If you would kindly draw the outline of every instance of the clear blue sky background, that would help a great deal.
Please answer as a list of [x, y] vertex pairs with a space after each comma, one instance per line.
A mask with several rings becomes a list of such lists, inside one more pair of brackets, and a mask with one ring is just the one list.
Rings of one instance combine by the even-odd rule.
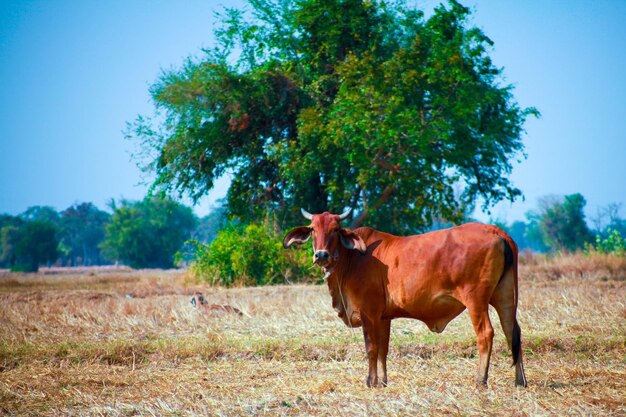
[[[0, 0], [0, 213], [17, 214], [34, 205], [49, 205], [60, 211], [77, 202], [91, 201], [103, 209], [110, 198], [142, 199], [148, 187], [131, 156], [134, 145], [123, 138], [124, 125], [140, 114], [150, 115], [153, 109], [147, 89], [162, 69], [179, 67], [187, 56], [201, 53], [200, 48], [213, 45], [214, 12], [223, 6], [244, 5], [244, 0], [192, 1]], [[491, 54], [497, 66], [504, 67], [506, 82], [516, 85], [515, 96], [522, 106], [536, 106], [543, 117], [527, 121], [524, 141], [528, 158], [515, 166], [511, 181], [525, 193], [526, 201], [498, 204], [490, 215], [508, 221], [523, 219], [526, 211], [536, 208], [538, 197], [582, 192], [588, 202], [587, 215], [594, 215], [597, 209], [611, 203], [623, 203], [621, 216], [626, 216], [626, 0], [470, 0], [463, 2], [474, 10], [473, 21], [496, 43]], [[227, 181], [220, 181], [214, 192], [194, 209], [200, 215], [206, 214], [211, 203], [224, 194]], [[420, 7], [431, 11], [438, 1], [419, 1]], [[489, 215], [477, 213], [478, 219], [487, 220]]]

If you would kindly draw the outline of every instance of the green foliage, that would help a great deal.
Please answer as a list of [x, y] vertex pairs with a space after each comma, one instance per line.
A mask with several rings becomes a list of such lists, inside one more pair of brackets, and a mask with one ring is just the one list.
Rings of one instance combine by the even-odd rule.
[[526, 214], [527, 222], [523, 231], [523, 239], [526, 245], [524, 246], [520, 246], [520, 248], [525, 247], [534, 251], [541, 252], [546, 252], [551, 249], [545, 241], [543, 236], [540, 221], [541, 217], [538, 213], [531, 211]]
[[522, 221], [516, 221], [509, 225], [506, 224], [500, 227], [508, 233], [513, 239], [516, 243], [519, 249], [521, 250], [528, 247], [528, 243], [526, 237], [526, 223]]
[[0, 238], [2, 242], [2, 252], [1, 256], [3, 261], [8, 263], [12, 271], [25, 272], [37, 272], [41, 264], [54, 262], [58, 256], [58, 241], [56, 237], [57, 229], [55, 225], [45, 221], [34, 220], [25, 222], [17, 226], [11, 225], [3, 227], [0, 233]]
[[110, 220], [111, 216], [107, 213], [98, 209], [93, 203], [82, 203], [73, 205], [62, 212], [60, 221], [61, 229], [61, 243], [66, 253], [66, 257], [70, 258], [72, 266], [76, 266], [80, 257], [82, 265], [91, 265], [100, 263], [100, 250], [99, 245], [104, 238], [106, 225]]
[[38, 221], [50, 223], [55, 225], [59, 224], [60, 217], [58, 212], [53, 208], [49, 206], [31, 206], [24, 212], [19, 215], [20, 218], [27, 221]]
[[586, 205], [586, 201], [580, 193], [564, 196], [562, 201], [557, 200], [544, 203], [543, 212], [539, 222], [544, 240], [553, 250], [560, 251], [568, 251], [572, 252], [583, 248], [585, 244], [592, 241], [593, 237], [585, 221], [584, 206]]
[[20, 231], [18, 226], [12, 225], [6, 225], [0, 229], [0, 266], [7, 268], [13, 268], [17, 261], [17, 257], [15, 247], [20, 237]]
[[538, 221], [539, 217], [535, 212], [531, 211], [525, 214], [527, 221], [514, 221], [513, 223], [509, 224], [503, 221], [493, 221], [490, 223], [497, 225], [508, 233], [516, 243], [520, 251], [524, 250], [528, 250], [536, 252], [547, 252], [550, 248], [544, 243]]
[[21, 218], [4, 214], [0, 215], [0, 268], [10, 268], [14, 266], [16, 261], [15, 249], [15, 244], [18, 238], [17, 233], [24, 222]]
[[619, 218], [620, 204], [611, 204], [598, 210], [598, 215], [593, 219], [595, 238], [595, 243], [592, 243], [592, 233], [586, 223], [584, 214], [585, 198], [580, 194], [573, 194], [564, 197], [550, 196], [545, 196], [539, 200], [539, 210], [526, 212], [526, 221], [516, 221], [509, 225], [503, 224], [497, 224], [508, 232], [517, 244], [520, 250], [528, 249], [538, 252], [571, 252], [583, 249], [586, 254], [598, 253], [624, 256], [624, 240], [626, 220]]
[[604, 238], [600, 235], [596, 235], [595, 245], [588, 243], [585, 244], [585, 253], [590, 254], [595, 253], [608, 254], [618, 256], [626, 256], [626, 240], [618, 230], [610, 229], [608, 231], [608, 235]]
[[196, 224], [196, 220], [191, 209], [169, 199], [152, 198], [137, 202], [122, 201], [119, 207], [116, 207], [110, 222], [106, 227], [106, 235], [101, 247], [109, 258], [118, 260], [134, 268], [170, 268], [174, 266], [174, 255], [189, 237]]
[[435, 218], [458, 222], [479, 196], [487, 206], [504, 199], [513, 200], [522, 193], [507, 180], [512, 168], [511, 160], [523, 156], [521, 137], [526, 116], [538, 114], [534, 108], [520, 109], [512, 95], [512, 86], [502, 84], [501, 70], [493, 65], [488, 53], [492, 43], [480, 30], [468, 25], [469, 10], [453, 0], [436, 8], [430, 19], [400, 2], [392, 3], [354, 0], [290, 1], [251, 0], [252, 14], [226, 9], [216, 33], [219, 44], [197, 60], [189, 59], [181, 69], [165, 72], [150, 89], [158, 110], [156, 121], [142, 117], [128, 127], [128, 137], [139, 138], [146, 153], [145, 170], [156, 172], [155, 188], [189, 194], [195, 200], [206, 194], [219, 176], [229, 173], [233, 179], [227, 197], [228, 213], [246, 221], [262, 219], [268, 210], [274, 211], [282, 226], [300, 222], [299, 206], [314, 212], [356, 209], [355, 226], [367, 220], [368, 224], [392, 232], [424, 230]]
[[232, 224], [220, 231], [215, 239], [209, 244], [194, 241], [195, 252], [190, 269], [197, 279], [215, 285], [231, 286], [236, 285], [264, 285], [306, 280], [310, 279], [311, 260], [307, 251], [303, 249], [285, 251], [282, 246], [282, 236], [266, 221], [262, 224], [236, 225]]
[[197, 228], [194, 233], [194, 237], [197, 241], [208, 243], [215, 239], [219, 230], [225, 227], [227, 223], [226, 207], [222, 206], [212, 207], [211, 211], [205, 216], [199, 219]]

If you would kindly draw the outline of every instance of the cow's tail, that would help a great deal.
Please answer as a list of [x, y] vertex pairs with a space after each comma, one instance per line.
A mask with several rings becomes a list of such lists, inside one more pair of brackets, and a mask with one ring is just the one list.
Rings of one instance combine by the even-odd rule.
[[514, 299], [513, 322], [511, 345], [513, 361], [513, 365], [517, 364], [520, 358], [521, 344], [521, 330], [516, 319], [518, 302], [518, 249], [517, 245], [509, 235], [504, 233], [502, 237], [505, 243], [504, 258], [505, 256], [505, 267], [503, 277], [511, 269], [513, 274], [514, 284]]

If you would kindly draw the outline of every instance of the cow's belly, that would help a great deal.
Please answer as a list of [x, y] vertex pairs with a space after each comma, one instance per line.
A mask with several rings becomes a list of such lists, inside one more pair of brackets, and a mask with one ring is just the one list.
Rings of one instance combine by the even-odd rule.
[[465, 306], [455, 298], [447, 294], [441, 294], [433, 297], [417, 298], [413, 303], [406, 303], [400, 306], [396, 305], [391, 308], [387, 313], [385, 318], [390, 319], [403, 317], [417, 319], [423, 321], [431, 331], [439, 333], [443, 331], [449, 322], [465, 310]]
[[433, 299], [429, 305], [416, 306], [413, 312], [413, 317], [422, 321], [426, 324], [431, 331], [440, 333], [444, 330], [448, 323], [465, 310], [465, 306], [456, 299], [448, 295], [442, 295]]

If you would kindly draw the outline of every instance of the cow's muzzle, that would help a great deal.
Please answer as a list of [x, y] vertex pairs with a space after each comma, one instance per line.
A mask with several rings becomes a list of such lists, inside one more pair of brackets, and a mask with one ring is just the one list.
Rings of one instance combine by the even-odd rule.
[[324, 250], [319, 250], [314, 252], [314, 263], [319, 265], [322, 266], [326, 266], [329, 264], [330, 260], [330, 255], [328, 251]]

